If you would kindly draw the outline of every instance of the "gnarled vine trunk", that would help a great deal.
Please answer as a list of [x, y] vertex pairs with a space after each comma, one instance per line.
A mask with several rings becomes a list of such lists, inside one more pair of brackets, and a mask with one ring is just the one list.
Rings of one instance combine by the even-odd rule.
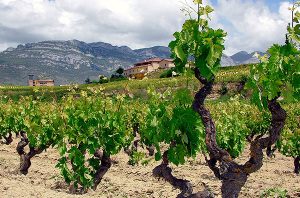
[[267, 147], [266, 154], [268, 157], [273, 157], [274, 155], [274, 153], [277, 149], [275, 145], [272, 149], [272, 145], [271, 145]]
[[196, 67], [195, 72], [195, 76], [204, 86], [196, 93], [193, 104], [193, 108], [200, 116], [205, 127], [206, 135], [206, 144], [209, 154], [210, 159], [205, 158], [209, 166], [217, 178], [218, 178], [222, 181], [222, 185], [221, 189], [223, 198], [237, 198], [249, 175], [250, 174], [260, 169], [263, 163], [263, 150], [269, 146], [274, 144], [279, 138], [285, 122], [286, 116], [286, 112], [281, 107], [276, 98], [268, 102], [268, 108], [272, 115], [271, 125], [269, 131], [269, 136], [264, 138], [260, 136], [256, 137], [251, 143], [250, 150], [250, 159], [244, 165], [240, 165], [233, 161], [229, 153], [218, 146], [216, 140], [216, 128], [211, 116], [209, 110], [205, 108], [204, 102], [207, 96], [211, 93], [214, 80], [209, 81], [201, 76], [200, 70]]
[[134, 139], [131, 143], [131, 145], [126, 148], [124, 148], [125, 153], [129, 155], [130, 156], [134, 153], [132, 152], [136, 152], [138, 149], [138, 145], [140, 141], [141, 137], [140, 139], [139, 130], [139, 123], [135, 123], [134, 125], [133, 123], [133, 133]]
[[[25, 175], [28, 174], [28, 171], [31, 165], [31, 158], [38, 154], [39, 154], [45, 149], [38, 148], [34, 148], [30, 146], [29, 143], [29, 141], [27, 137], [25, 132], [21, 132], [21, 140], [18, 144], [16, 149], [20, 157], [20, 164], [19, 171], [20, 173]], [[27, 154], [24, 150], [27, 145], [29, 145], [29, 152]]]
[[[135, 123], [134, 125], [133, 123], [133, 133], [134, 139], [131, 143], [131, 145], [126, 148], [124, 148], [124, 152], [128, 155], [130, 156], [135, 152], [137, 152], [139, 144], [140, 144], [141, 140], [141, 138], [139, 132], [139, 123]], [[148, 149], [149, 156], [153, 156], [154, 154], [155, 148], [152, 144], [151, 146], [146, 146], [147, 151]], [[144, 148], [143, 144], [142, 147], [143, 148]]]
[[9, 135], [7, 137], [5, 136], [2, 137], [5, 139], [5, 144], [8, 145], [9, 145], [13, 142], [12, 133], [11, 132], [7, 134]]
[[102, 152], [101, 150], [97, 150], [94, 155], [97, 159], [98, 158], [101, 162], [99, 169], [98, 169], [95, 174], [93, 190], [96, 190], [98, 185], [99, 185], [103, 177], [110, 168], [112, 164], [112, 162], [109, 155], [104, 151]]
[[153, 145], [151, 146], [146, 146], [147, 151], [148, 149], [149, 156], [154, 156], [155, 151], [155, 147]]
[[[97, 149], [94, 154], [94, 157], [99, 160], [99, 167], [95, 174], [94, 173], [94, 177], [93, 190], [96, 190], [98, 185], [100, 184], [103, 177], [107, 172], [111, 166], [112, 164], [112, 162], [109, 155], [106, 152], [99, 149]], [[74, 194], [79, 193], [79, 194], [83, 194], [88, 192], [88, 189], [83, 189], [85, 188], [80, 189], [74, 188], [76, 187], [72, 184], [69, 188], [70, 193]], [[86, 153], [86, 148], [81, 142], [78, 147], [78, 148], [83, 155], [87, 154]], [[75, 166], [74, 167], [73, 163], [71, 159], [72, 168], [74, 172], [76, 172], [78, 168]], [[82, 185], [81, 181], [78, 178], [78, 183]]]
[[206, 190], [193, 194], [193, 189], [192, 185], [188, 180], [180, 179], [179, 179], [172, 175], [172, 170], [169, 166], [168, 153], [166, 150], [163, 155], [163, 158], [162, 163], [153, 169], [153, 174], [154, 176], [159, 178], [163, 178], [168, 182], [175, 188], [181, 190], [181, 193], [176, 197], [179, 198], [210, 198], [214, 196], [208, 191]]
[[300, 168], [300, 157], [298, 156], [299, 157], [295, 157], [294, 160], [294, 164], [295, 170], [293, 171], [297, 174], [299, 174]]

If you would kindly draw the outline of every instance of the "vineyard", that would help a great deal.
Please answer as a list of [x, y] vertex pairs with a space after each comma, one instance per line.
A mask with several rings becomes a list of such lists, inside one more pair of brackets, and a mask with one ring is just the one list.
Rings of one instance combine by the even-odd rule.
[[[119, 81], [111, 82], [106, 84], [102, 84], [105, 93], [111, 95], [124, 93], [125, 89], [130, 91], [134, 96], [138, 97], [142, 97], [146, 96], [147, 89], [153, 85], [157, 90], [165, 90], [170, 87], [176, 89], [176, 88], [185, 87], [188, 82], [190, 89], [198, 90], [199, 84], [191, 73], [188, 73], [175, 78], [167, 78], [163, 79], [157, 78], [150, 78], [142, 80], [137, 82], [134, 80]], [[0, 94], [5, 96], [13, 100], [19, 100], [23, 96], [30, 96], [39, 97], [47, 101], [51, 100], [54, 97], [60, 100], [62, 97], [70, 94], [70, 92], [76, 90], [76, 94], [80, 94], [80, 91], [85, 91], [89, 88], [98, 85], [78, 85], [74, 84], [74, 85], [63, 86], [45, 87], [14, 86], [0, 86]], [[239, 66], [222, 68], [216, 77], [216, 86], [220, 87], [220, 86], [224, 85], [228, 86], [238, 84], [249, 75], [250, 71], [250, 66], [248, 65]]]
[[[0, 193], [7, 197], [19, 197], [24, 195], [28, 197], [91, 197], [188, 197], [192, 198], [209, 197], [300, 197], [300, 106], [299, 102], [300, 96], [299, 25], [300, 13], [295, 13], [294, 24], [288, 26], [285, 45], [273, 45], [268, 51], [268, 55], [259, 58], [261, 63], [247, 67], [228, 68], [220, 70], [220, 61], [224, 48], [224, 40], [227, 34], [222, 30], [209, 27], [209, 14], [214, 10], [209, 6], [203, 6], [201, 0], [194, 0], [197, 10], [190, 10], [185, 10], [191, 18], [185, 21], [181, 31], [174, 33], [174, 40], [169, 43], [177, 70], [183, 76], [172, 79], [118, 82], [101, 86], [70, 87], [52, 90], [53, 96], [47, 95], [47, 90], [33, 89], [34, 95], [11, 97], [4, 94], [14, 89], [24, 90], [28, 88], [4, 87], [0, 102], [0, 154], [1, 183]], [[211, 96], [218, 87], [220, 95], [227, 94], [230, 82], [237, 89], [225, 98]], [[143, 96], [138, 98], [137, 89], [144, 89]], [[192, 56], [192, 68], [186, 68], [187, 63], [191, 61]], [[198, 17], [194, 20], [191, 16], [194, 11]], [[57, 91], [64, 92], [57, 97]]]
[[[12, 164], [5, 160], [0, 166], [7, 166], [9, 171], [16, 170], [30, 177], [31, 173], [30, 163], [39, 172], [37, 165], [40, 158], [54, 162], [45, 165], [53, 170], [56, 164], [56, 177], [63, 179], [59, 175], [59, 171], [67, 183], [74, 185], [70, 190], [74, 193], [82, 193], [89, 188], [96, 188], [97, 171], [101, 170], [108, 171], [111, 165], [115, 163], [119, 166], [134, 170], [138, 168], [149, 169], [148, 176], [152, 174], [150, 167], [160, 161], [164, 152], [169, 151], [169, 161], [175, 165], [184, 164], [192, 164], [191, 168], [186, 165], [178, 168], [179, 170], [190, 169], [198, 166], [205, 167], [205, 161], [200, 153], [207, 153], [205, 145], [205, 133], [203, 125], [199, 120], [195, 112], [190, 108], [190, 104], [193, 99], [190, 91], [179, 90], [175, 92], [167, 91], [159, 93], [149, 89], [147, 100], [131, 100], [130, 94], [113, 97], [104, 96], [102, 89], [94, 87], [88, 92], [82, 92], [78, 99], [71, 95], [62, 102], [41, 102], [30, 97], [26, 97], [18, 102], [2, 99], [0, 111], [1, 126], [1, 134], [4, 143], [9, 144], [14, 143], [17, 149]], [[247, 138], [253, 131], [258, 134], [267, 133], [270, 119], [270, 115], [263, 115], [256, 106], [238, 96], [227, 101], [218, 102], [214, 100], [208, 101], [207, 105], [216, 121], [216, 130], [222, 131], [218, 137], [217, 141], [221, 148], [225, 149], [234, 157], [239, 157], [247, 146]], [[300, 105], [296, 103], [284, 104], [284, 108], [289, 109], [287, 123], [283, 131], [282, 139], [278, 143], [279, 152], [291, 158], [283, 158], [282, 163], [290, 162], [290, 169], [285, 169], [290, 178], [293, 174], [292, 157], [299, 156], [299, 131]], [[0, 151], [7, 155], [10, 147], [2, 144]], [[268, 163], [276, 163], [277, 153], [275, 158], [267, 158]], [[291, 193], [297, 193], [298, 189], [296, 185], [291, 189]], [[154, 145], [153, 154], [146, 149]], [[16, 164], [18, 153], [21, 160], [20, 164]], [[280, 168], [276, 174], [284, 175]], [[24, 150], [24, 146], [29, 146], [28, 151]], [[299, 178], [293, 177], [296, 184]], [[66, 186], [62, 191], [69, 191]], [[48, 148], [50, 153], [50, 159], [48, 159]], [[155, 182], [155, 178], [151, 178], [151, 182]], [[96, 154], [102, 155], [101, 160]], [[117, 162], [119, 157], [122, 162]], [[99, 188], [103, 189], [100, 182]], [[166, 184], [161, 184], [163, 189]], [[245, 158], [245, 152], [241, 159]], [[39, 154], [44, 157], [35, 156]], [[265, 189], [260, 189], [259, 193]]]

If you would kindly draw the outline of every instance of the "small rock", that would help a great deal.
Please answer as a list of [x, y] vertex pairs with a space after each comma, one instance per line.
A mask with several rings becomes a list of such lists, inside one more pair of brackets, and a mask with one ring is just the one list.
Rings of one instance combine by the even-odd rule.
[[153, 194], [155, 192], [152, 190], [147, 190], [146, 193], [149, 194]]

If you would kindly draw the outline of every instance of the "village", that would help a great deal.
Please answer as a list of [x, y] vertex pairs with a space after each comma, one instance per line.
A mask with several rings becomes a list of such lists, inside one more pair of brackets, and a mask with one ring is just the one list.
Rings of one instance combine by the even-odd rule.
[[[127, 78], [140, 80], [144, 78], [147, 74], [160, 70], [166, 70], [175, 67], [173, 60], [174, 59], [166, 59], [155, 57], [157, 58], [152, 58], [136, 63], [131, 67], [127, 69], [125, 69], [122, 75]], [[28, 86], [33, 86], [37, 87], [44, 86], [55, 86], [54, 80], [52, 79], [41, 79], [37, 78], [32, 74], [30, 74], [28, 79]]]
[[129, 78], [139, 79], [143, 79], [146, 75], [146, 74], [157, 71], [157, 70], [162, 69], [164, 70], [169, 69], [175, 66], [173, 62], [173, 59], [152, 58], [151, 59], [145, 60], [145, 61], [134, 64], [134, 66], [129, 68], [124, 71], [124, 75]]

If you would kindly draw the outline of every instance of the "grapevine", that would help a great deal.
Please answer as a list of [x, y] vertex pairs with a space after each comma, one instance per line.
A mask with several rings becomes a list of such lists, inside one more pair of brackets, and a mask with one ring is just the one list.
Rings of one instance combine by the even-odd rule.
[[221, 188], [223, 197], [237, 197], [241, 189], [246, 182], [249, 175], [250, 174], [260, 169], [263, 163], [262, 150], [274, 144], [279, 138], [287, 117], [285, 112], [277, 101], [281, 94], [282, 87], [289, 86], [286, 90], [291, 91], [287, 95], [291, 92], [298, 94], [297, 83], [296, 83], [299, 70], [297, 57], [299, 51], [288, 41], [285, 46], [274, 45], [269, 51], [270, 57], [263, 57], [261, 63], [252, 67], [251, 72], [251, 78], [248, 84], [253, 90], [253, 101], [261, 109], [268, 108], [272, 115], [271, 124], [268, 137], [257, 136], [254, 140], [249, 139], [251, 146], [251, 157], [244, 165], [240, 165], [233, 160], [232, 157], [237, 157], [238, 153], [231, 153], [219, 147], [216, 136], [216, 127], [210, 112], [205, 106], [204, 102], [207, 96], [211, 92], [215, 77], [215, 74], [220, 66], [221, 55], [224, 48], [223, 44], [225, 33], [221, 30], [214, 30], [208, 27], [208, 22], [200, 15], [206, 15], [213, 10], [206, 7], [201, 7], [202, 1], [194, 1], [198, 6], [198, 20], [187, 20], [183, 26], [182, 32], [173, 34], [176, 39], [170, 43], [175, 62], [176, 67], [182, 70], [185, 66], [189, 56], [194, 57], [194, 66], [195, 76], [203, 86], [196, 94], [193, 104], [193, 108], [199, 115], [205, 127], [206, 137], [206, 144], [209, 155], [206, 161], [216, 177], [222, 181], [222, 186]]

